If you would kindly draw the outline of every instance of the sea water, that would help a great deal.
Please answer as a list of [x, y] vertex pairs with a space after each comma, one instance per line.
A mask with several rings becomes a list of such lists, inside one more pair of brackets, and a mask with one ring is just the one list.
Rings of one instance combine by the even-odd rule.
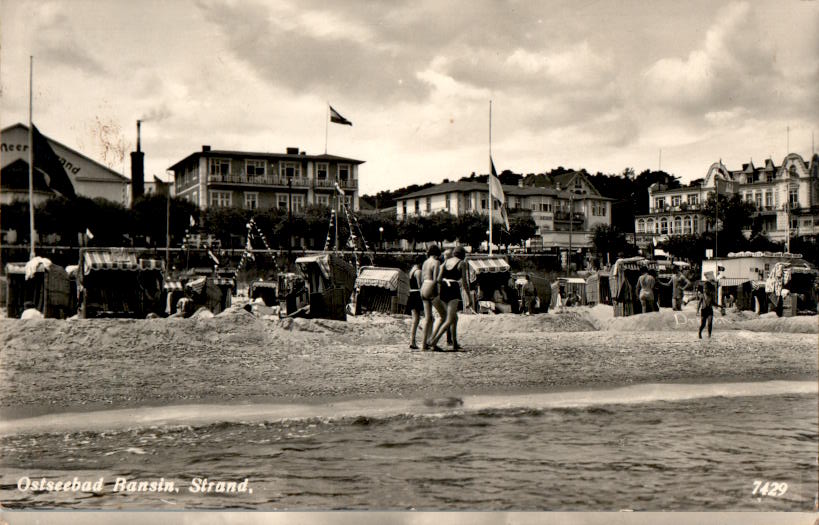
[[[313, 406], [254, 405], [153, 408], [5, 421], [0, 428], [1, 501], [7, 508], [130, 508], [195, 509], [199, 508], [429, 510], [771, 510], [810, 511], [815, 505], [817, 481], [817, 394], [815, 382], [779, 382], [697, 385], [642, 385], [610, 390], [443, 399], [359, 401]], [[101, 491], [21, 491], [21, 480], [73, 480], [104, 481]], [[114, 490], [121, 479], [171, 482], [173, 492]], [[209, 482], [247, 482], [248, 491], [199, 491], [205, 477]]]

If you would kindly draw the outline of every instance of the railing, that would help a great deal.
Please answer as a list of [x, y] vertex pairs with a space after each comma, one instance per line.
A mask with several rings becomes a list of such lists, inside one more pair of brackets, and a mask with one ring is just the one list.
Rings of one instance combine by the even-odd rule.
[[353, 189], [357, 188], [356, 181], [352, 179], [342, 180], [340, 179], [337, 181], [335, 179], [329, 178], [321, 179], [317, 178], [314, 182], [314, 186], [317, 188], [334, 188], [336, 183], [337, 182], [341, 188], [346, 189], [346, 188]]
[[554, 211], [554, 221], [567, 221], [571, 220], [574, 222], [581, 222], [586, 218], [582, 212], [575, 212], [573, 213], [565, 211]]
[[[215, 183], [243, 184], [260, 185], [286, 186], [290, 185], [288, 177], [275, 175], [248, 175], [241, 173], [232, 173], [230, 174], [210, 174], [208, 177], [208, 182]], [[306, 177], [292, 177], [292, 187], [304, 187], [308, 186], [308, 181]]]
[[684, 203], [677, 206], [666, 206], [661, 208], [657, 207], [649, 207], [649, 214], [658, 214], [674, 212], [684, 212], [699, 211], [703, 209], [703, 206], [699, 204], [692, 204]]

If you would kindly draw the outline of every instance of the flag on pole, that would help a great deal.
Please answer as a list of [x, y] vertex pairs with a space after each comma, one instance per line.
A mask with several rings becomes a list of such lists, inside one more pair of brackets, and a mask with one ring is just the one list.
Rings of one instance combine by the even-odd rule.
[[196, 222], [193, 216], [194, 215], [190, 215], [190, 226], [193, 227], [196, 225]]
[[85, 233], [89, 240], [94, 238], [94, 236], [90, 230], [91, 229], [87, 228], [86, 229]]
[[63, 196], [69, 198], [77, 197], [72, 183], [64, 168], [62, 163], [57, 155], [51, 147], [48, 141], [32, 123], [32, 133], [33, 169], [40, 172], [44, 177], [46, 184], [53, 190]]
[[494, 166], [491, 156], [490, 157], [491, 173], [489, 176], [489, 184], [491, 196], [502, 204], [504, 204], [505, 200], [503, 189]]
[[338, 183], [336, 181], [335, 185], [335, 189], [336, 188], [340, 195], [344, 196], [345, 194], [344, 190], [340, 187]]
[[330, 121], [334, 123], [352, 126], [352, 122], [348, 120], [339, 113], [331, 106], [329, 106], [330, 112]]

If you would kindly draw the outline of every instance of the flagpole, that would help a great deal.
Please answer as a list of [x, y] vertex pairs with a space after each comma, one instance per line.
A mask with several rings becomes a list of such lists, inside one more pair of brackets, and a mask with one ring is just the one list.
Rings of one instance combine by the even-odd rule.
[[327, 154], [328, 146], [328, 136], [329, 120], [330, 116], [329, 109], [329, 101], [327, 101], [327, 105], [325, 123], [325, 148], [324, 153]]
[[170, 184], [167, 189], [166, 216], [166, 245], [165, 249], [166, 253], [166, 272], [170, 271], [169, 258], [170, 236]]
[[492, 102], [490, 98], [489, 105], [489, 155], [490, 159], [489, 176], [487, 180], [489, 193], [489, 239], [488, 252], [491, 257], [492, 254], [493, 234], [493, 221], [492, 223], [493, 215], [494, 200], [493, 198], [491, 186], [492, 168], [492, 150], [491, 146], [492, 142]]
[[33, 120], [32, 116], [33, 112], [33, 56], [30, 56], [29, 110], [29, 128], [28, 132], [29, 146], [29, 198], [30, 232], [30, 259], [35, 258], [35, 230], [34, 215], [33, 192], [33, 127]]

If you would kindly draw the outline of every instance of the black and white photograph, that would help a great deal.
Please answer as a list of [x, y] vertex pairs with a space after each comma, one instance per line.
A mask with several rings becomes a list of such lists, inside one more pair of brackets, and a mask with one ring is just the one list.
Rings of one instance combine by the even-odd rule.
[[0, 0], [0, 523], [520, 523], [815, 523], [819, 506], [819, 16], [818, 0], [658, 0], [317, 1], [313, 0]]

